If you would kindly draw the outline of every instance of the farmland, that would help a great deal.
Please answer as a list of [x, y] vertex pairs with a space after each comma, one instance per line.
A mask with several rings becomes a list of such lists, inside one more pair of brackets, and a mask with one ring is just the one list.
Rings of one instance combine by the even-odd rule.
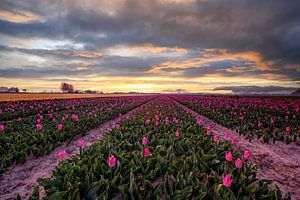
[[88, 98], [103, 97], [107, 97], [126, 96], [139, 96], [139, 94], [71, 94], [65, 93], [67, 94], [59, 93], [1, 93], [0, 96], [0, 102], [3, 101], [13, 101], [38, 100], [57, 99], [64, 99], [83, 98]]
[[[1, 166], [0, 195], [5, 199], [19, 198], [26, 199], [38, 199], [44, 197], [49, 199], [218, 199], [299, 199], [299, 171], [296, 167], [299, 163], [299, 148], [298, 143], [300, 135], [299, 120], [300, 99], [293, 97], [243, 97], [175, 95], [149, 95], [147, 96], [137, 96], [48, 100], [12, 101], [0, 103], [0, 140]], [[272, 160], [271, 166], [265, 166], [261, 156], [266, 160]], [[286, 169], [277, 171], [271, 169], [275, 167]], [[25, 173], [27, 177], [15, 178]]]

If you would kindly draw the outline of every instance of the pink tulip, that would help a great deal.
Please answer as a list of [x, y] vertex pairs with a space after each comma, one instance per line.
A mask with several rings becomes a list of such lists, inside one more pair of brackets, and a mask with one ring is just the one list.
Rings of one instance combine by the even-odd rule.
[[251, 155], [250, 151], [246, 150], [244, 152], [244, 158], [247, 160], [249, 160]]
[[213, 138], [214, 142], [218, 142], [219, 140], [219, 136], [218, 135], [214, 135], [214, 140]]
[[84, 147], [85, 143], [86, 142], [82, 139], [79, 139], [77, 142], [77, 146], [81, 148]]
[[209, 136], [211, 133], [211, 131], [208, 127], [207, 129], [207, 135]]
[[275, 124], [273, 123], [275, 122], [273, 118], [271, 120], [271, 124]]
[[235, 162], [235, 166], [240, 169], [241, 168], [243, 164], [241, 159], [239, 157]]
[[180, 134], [178, 130], [175, 132], [175, 136], [178, 137], [179, 137]]
[[36, 129], [40, 130], [41, 128], [42, 130], [42, 125], [40, 124], [36, 124]]
[[144, 155], [145, 157], [149, 157], [150, 155], [150, 151], [147, 147], [145, 150], [144, 148]]
[[147, 119], [146, 122], [147, 125], [151, 124], [150, 123], [150, 119]]
[[158, 121], [155, 121], [155, 126], [157, 127], [159, 125]]
[[142, 141], [142, 145], [146, 145], [148, 142], [148, 138], [147, 137], [143, 137]]
[[286, 127], [286, 131], [288, 134], [291, 130], [291, 129], [290, 126]]
[[3, 132], [5, 129], [4, 125], [0, 125], [0, 132]]
[[258, 127], [261, 127], [262, 125], [262, 123], [260, 122], [258, 122]]
[[237, 142], [237, 137], [232, 137], [231, 139], [231, 143], [234, 144]]
[[229, 133], [225, 133], [223, 137], [224, 137], [225, 140], [229, 138], [230, 134]]
[[169, 124], [169, 120], [167, 116], [165, 119], [165, 123], [166, 125]]
[[109, 157], [108, 160], [108, 164], [110, 168], [114, 167], [115, 166], [117, 162], [117, 157], [116, 159], [114, 155], [113, 155]]
[[57, 126], [60, 131], [63, 127], [63, 125], [62, 124], [58, 124]]
[[116, 129], [120, 129], [120, 125], [118, 124], [116, 124], [115, 127]]
[[230, 150], [229, 152], [225, 153], [225, 157], [227, 161], [232, 161], [232, 154]]
[[233, 181], [230, 177], [231, 176], [227, 175], [223, 177], [223, 185], [227, 187], [230, 187]]
[[64, 150], [60, 151], [59, 151], [58, 155], [61, 160], [64, 160], [66, 155], [66, 151]]

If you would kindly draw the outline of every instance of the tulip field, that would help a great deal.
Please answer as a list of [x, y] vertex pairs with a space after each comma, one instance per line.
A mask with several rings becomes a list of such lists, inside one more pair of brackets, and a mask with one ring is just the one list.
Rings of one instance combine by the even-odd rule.
[[0, 103], [0, 161], [0, 175], [15, 163], [21, 163], [25, 161], [28, 156], [40, 156], [49, 153], [63, 142], [76, 136], [84, 135], [89, 130], [97, 126], [105, 121], [116, 117], [121, 113], [123, 113], [139, 105], [151, 97], [145, 97], [101, 98], [82, 99], [62, 100], [28, 101], [6, 102]]
[[[263, 143], [282, 141], [291, 145], [298, 142], [300, 134], [300, 99], [293, 97], [244, 97], [173, 95], [150, 95], [146, 96], [75, 99], [4, 102], [0, 103], [0, 163], [2, 178], [6, 177], [15, 165], [20, 165], [27, 160], [45, 156], [51, 153], [54, 149], [71, 140], [76, 140], [78, 151], [76, 156], [68, 157], [68, 149], [61, 149], [56, 156], [58, 164], [52, 171], [50, 177], [38, 179], [35, 184], [35, 189], [27, 196], [16, 194], [16, 199], [113, 199], [257, 199], [295, 199], [290, 196], [289, 191], [284, 191], [270, 180], [258, 179], [257, 174], [258, 169], [251, 150], [239, 150], [234, 146], [240, 135], [244, 135], [250, 140], [254, 138], [262, 139]], [[90, 130], [111, 119], [117, 119], [110, 125], [112, 129], [88, 147], [83, 135], [89, 134]], [[237, 130], [238, 135], [234, 136], [220, 132], [214, 132], [202, 123], [200, 114], [228, 128]], [[188, 108], [197, 112], [198, 116], [192, 115]], [[127, 115], [128, 111], [135, 109], [132, 113]], [[126, 117], [122, 118], [123, 113]]]
[[235, 97], [213, 96], [189, 96], [173, 96], [174, 99], [203, 115], [228, 128], [234, 129], [239, 133], [244, 135], [250, 139], [255, 137], [261, 139], [265, 142], [283, 141], [287, 143], [294, 142], [299, 142], [300, 134], [300, 97]]

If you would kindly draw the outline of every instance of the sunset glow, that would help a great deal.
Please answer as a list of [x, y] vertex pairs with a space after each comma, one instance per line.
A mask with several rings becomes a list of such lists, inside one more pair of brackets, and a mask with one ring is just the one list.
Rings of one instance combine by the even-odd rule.
[[160, 0], [150, 1], [122, 1], [118, 0], [104, 1], [89, 0], [83, 1], [73, 1], [69, 0], [61, 2], [46, 1], [38, 2], [29, 0], [21, 1], [5, 1], [0, 1], [0, 76], [1, 86], [10, 87], [14, 86], [34, 92], [45, 91], [59, 91], [59, 84], [64, 81], [71, 83], [79, 90], [91, 89], [106, 92], [155, 92], [170, 93], [178, 91], [188, 93], [228, 93], [232, 90], [220, 90], [216, 88], [225, 87], [257, 86], [262, 87], [274, 86], [278, 88], [278, 92], [288, 93], [300, 86], [300, 34], [298, 2], [266, 1], [265, 5], [257, 1], [196, 1]]

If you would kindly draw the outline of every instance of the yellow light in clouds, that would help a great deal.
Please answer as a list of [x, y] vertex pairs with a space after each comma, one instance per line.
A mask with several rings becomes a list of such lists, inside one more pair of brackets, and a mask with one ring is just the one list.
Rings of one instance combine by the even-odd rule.
[[206, 67], [208, 66], [210, 62], [214, 62], [226, 60], [245, 60], [249, 62], [253, 62], [254, 64], [253, 68], [254, 67], [259, 70], [274, 70], [273, 66], [274, 62], [272, 61], [264, 61], [261, 54], [258, 52], [250, 51], [246, 52], [234, 53], [230, 53], [226, 51], [228, 50], [222, 49], [216, 49], [215, 53], [211, 53], [213, 49], [206, 50], [206, 52], [210, 52], [202, 55], [201, 56], [201, 57], [189, 59], [181, 61], [175, 62], [164, 62], [154, 66], [148, 71], [151, 73], [159, 73], [164, 69], [185, 69], [195, 67]]
[[3, 20], [16, 23], [24, 23], [36, 21], [42, 21], [42, 18], [39, 16], [29, 12], [22, 12], [14, 11], [4, 10], [0, 10], [0, 19]]

